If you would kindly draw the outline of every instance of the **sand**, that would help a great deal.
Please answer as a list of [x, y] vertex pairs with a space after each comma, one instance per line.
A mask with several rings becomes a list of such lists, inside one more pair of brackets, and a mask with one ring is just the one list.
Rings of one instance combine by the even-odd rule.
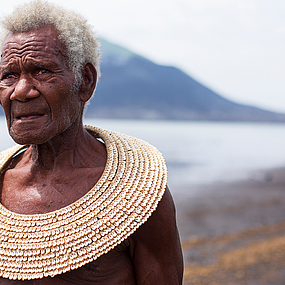
[[252, 285], [267, 284], [285, 285], [285, 168], [253, 172], [247, 180], [235, 182], [220, 182], [209, 185], [191, 186], [195, 188], [195, 195], [186, 195], [182, 198], [174, 196], [176, 203], [178, 225], [182, 243], [185, 267], [184, 284], [248, 284]]

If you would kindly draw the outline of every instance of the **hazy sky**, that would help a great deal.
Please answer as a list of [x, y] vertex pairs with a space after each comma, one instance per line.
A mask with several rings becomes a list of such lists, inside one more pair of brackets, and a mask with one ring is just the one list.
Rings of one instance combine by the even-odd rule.
[[[234, 101], [253, 105], [285, 113], [285, 0], [140, 0], [94, 0], [58, 0], [53, 2], [78, 11], [85, 15], [98, 33], [101, 36], [112, 42], [119, 44], [160, 64], [176, 66], [221, 95]], [[11, 12], [14, 6], [27, 1], [21, 0], [14, 0], [1, 3], [1, 16]]]

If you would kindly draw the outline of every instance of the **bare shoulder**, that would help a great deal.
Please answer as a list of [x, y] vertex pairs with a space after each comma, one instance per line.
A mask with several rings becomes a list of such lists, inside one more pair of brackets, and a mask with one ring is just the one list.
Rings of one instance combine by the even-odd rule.
[[171, 285], [178, 284], [182, 284], [183, 266], [183, 262], [179, 235], [177, 229], [174, 202], [167, 187], [165, 193], [157, 208], [147, 221], [130, 237], [130, 252], [134, 267], [138, 285], [143, 284], [155, 284], [159, 285], [166, 284]]
[[[13, 169], [18, 162], [20, 161], [20, 157], [22, 156], [22, 152], [20, 152], [20, 156], [17, 152], [14, 151], [19, 149], [17, 148], [19, 147], [14, 147], [10, 148], [1, 152], [0, 153], [0, 159], [1, 165], [0, 170], [0, 174], [2, 178], [3, 174], [9, 169]], [[11, 155], [11, 153], [16, 153], [13, 155]]]

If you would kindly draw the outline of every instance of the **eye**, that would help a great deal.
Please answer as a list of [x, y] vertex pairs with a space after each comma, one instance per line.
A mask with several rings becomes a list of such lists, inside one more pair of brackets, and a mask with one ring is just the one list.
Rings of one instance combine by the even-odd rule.
[[43, 68], [39, 68], [34, 71], [34, 75], [37, 80], [44, 81], [49, 80], [53, 75], [53, 73], [48, 69]]
[[7, 74], [3, 74], [1, 80], [10, 79], [15, 79], [16, 78], [16, 74], [14, 73], [5, 73]]
[[45, 69], [39, 69], [37, 72], [38, 75], [42, 75], [50, 72], [49, 70]]

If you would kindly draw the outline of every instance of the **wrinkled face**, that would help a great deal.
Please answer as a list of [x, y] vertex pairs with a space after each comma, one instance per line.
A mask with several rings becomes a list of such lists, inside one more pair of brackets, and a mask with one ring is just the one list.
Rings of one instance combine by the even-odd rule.
[[75, 122], [81, 115], [82, 103], [79, 99], [77, 92], [71, 90], [74, 82], [74, 73], [66, 66], [63, 54], [63, 48], [57, 37], [56, 31], [52, 26], [47, 26], [36, 30], [22, 33], [12, 33], [5, 40], [2, 51], [2, 57], [0, 63], [0, 102], [4, 110], [6, 116], [9, 132], [12, 138], [19, 144], [41, 144], [55, 137], [60, 134]]

